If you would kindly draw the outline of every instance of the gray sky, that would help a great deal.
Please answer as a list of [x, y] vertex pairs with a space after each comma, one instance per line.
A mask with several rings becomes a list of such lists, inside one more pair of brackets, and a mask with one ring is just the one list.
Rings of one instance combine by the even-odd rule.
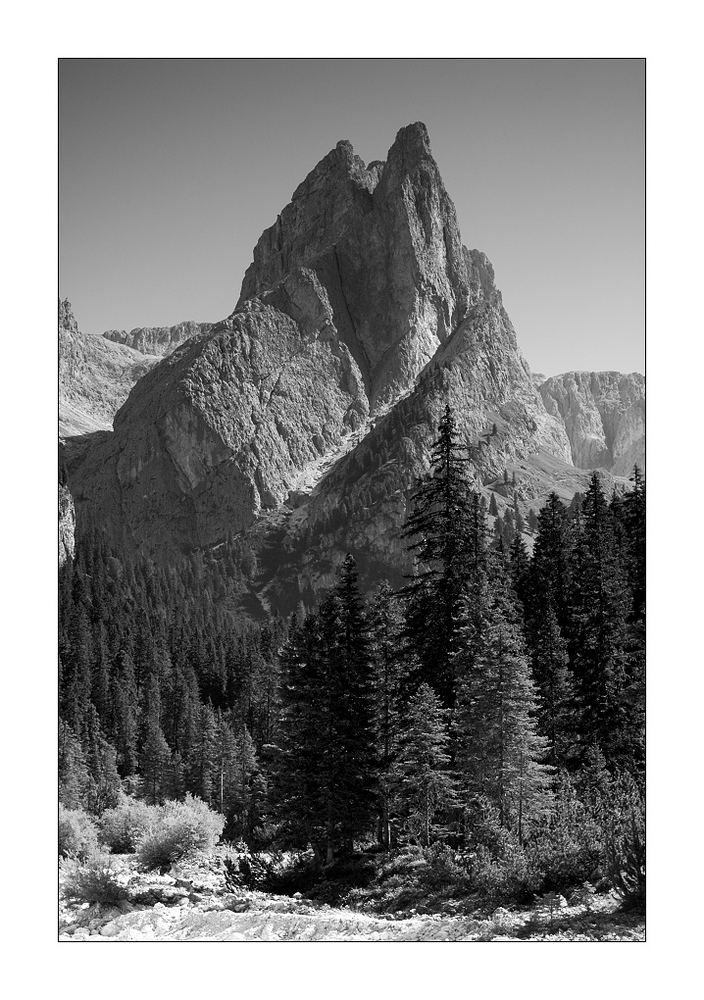
[[71, 299], [80, 327], [87, 332], [223, 318], [232, 310], [256, 240], [287, 202], [304, 175], [342, 138], [348, 138], [364, 161], [383, 159], [399, 128], [418, 119], [427, 125], [434, 155], [456, 208], [464, 243], [488, 253], [523, 352], [534, 370], [552, 374], [572, 369], [643, 371], [644, 359], [644, 63], [639, 60], [146, 60], [62, 60], [60, 64], [60, 294]]

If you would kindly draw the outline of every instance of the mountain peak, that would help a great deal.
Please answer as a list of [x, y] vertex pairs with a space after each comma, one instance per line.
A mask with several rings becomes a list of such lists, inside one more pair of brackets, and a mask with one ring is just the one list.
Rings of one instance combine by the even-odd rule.
[[414, 153], [420, 156], [432, 156], [429, 134], [425, 124], [421, 122], [415, 122], [401, 128], [398, 132], [391, 148], [390, 153], [395, 150], [402, 150]]
[[569, 444], [560, 421], [548, 415], [517, 349], [515, 334], [494, 284], [493, 268], [483, 253], [464, 249], [453, 204], [432, 155], [426, 126], [418, 121], [399, 130], [385, 160], [365, 165], [348, 140], [340, 140], [312, 169], [258, 241], [233, 314], [167, 358], [142, 379], [115, 419], [115, 434], [81, 467], [79, 495], [94, 502], [118, 531], [126, 523], [138, 543], [189, 548], [218, 544], [228, 531], [257, 532], [257, 519], [276, 509], [283, 516], [290, 501], [305, 506], [293, 521], [292, 550], [313, 526], [345, 508], [357, 513], [338, 542], [359, 552], [364, 531], [380, 564], [397, 564], [399, 553], [390, 553], [379, 523], [398, 523], [409, 484], [425, 468], [440, 409], [450, 398], [467, 442], [484, 441], [475, 464], [479, 484], [497, 480], [509, 464], [543, 449], [560, 458], [568, 456]]

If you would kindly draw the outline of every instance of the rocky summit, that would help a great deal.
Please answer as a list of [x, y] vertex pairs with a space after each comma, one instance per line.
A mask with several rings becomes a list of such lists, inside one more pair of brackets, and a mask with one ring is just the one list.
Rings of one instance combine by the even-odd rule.
[[[515, 502], [504, 487], [505, 473], [516, 474], [515, 498], [522, 504], [539, 501], [554, 487], [565, 497], [584, 487], [587, 476], [573, 467], [574, 447], [561, 409], [538, 388], [522, 356], [487, 256], [463, 245], [454, 208], [433, 158], [426, 127], [418, 122], [400, 130], [384, 161], [365, 164], [343, 140], [316, 165], [257, 244], [232, 315], [185, 341], [141, 376], [114, 419], [114, 432], [88, 448], [70, 470], [79, 523], [86, 508], [120, 542], [153, 554], [216, 547], [231, 534], [240, 534], [255, 555], [252, 587], [264, 607], [288, 605], [296, 595], [326, 587], [345, 550], [357, 554], [363, 572], [390, 576], [402, 571], [404, 555], [396, 539], [415, 477], [428, 467], [430, 448], [444, 404], [452, 404], [471, 454], [475, 486], [497, 494], [500, 505]], [[132, 340], [156, 351], [154, 338]]]
[[544, 380], [539, 390], [548, 411], [561, 419], [569, 439], [572, 462], [576, 467], [593, 469], [602, 468], [620, 476], [629, 476], [635, 464], [645, 469], [645, 378], [639, 373], [623, 374], [616, 372], [570, 372]]

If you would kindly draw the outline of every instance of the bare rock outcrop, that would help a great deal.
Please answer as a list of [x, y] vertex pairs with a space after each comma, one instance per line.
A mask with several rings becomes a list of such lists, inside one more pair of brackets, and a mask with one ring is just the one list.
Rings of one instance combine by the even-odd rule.
[[60, 567], [68, 560], [73, 558], [75, 550], [75, 510], [72, 496], [69, 490], [63, 484], [59, 483], [58, 492], [58, 510], [59, 514], [58, 525], [58, 558]]
[[59, 346], [59, 431], [61, 438], [112, 429], [114, 415], [126, 399], [132, 387], [156, 362], [158, 358], [145, 355], [129, 347], [111, 342], [102, 337], [83, 333], [79, 327], [68, 299], [59, 300], [58, 342]]
[[623, 374], [616, 372], [569, 372], [547, 379], [539, 388], [547, 410], [563, 422], [570, 444], [572, 463], [579, 468], [588, 469], [602, 468], [620, 476], [630, 476], [635, 464], [645, 468], [645, 378], [639, 373]]
[[124, 330], [108, 330], [103, 333], [103, 337], [112, 342], [125, 345], [146, 355], [161, 357], [171, 353], [184, 342], [192, 338], [206, 335], [213, 327], [213, 323], [199, 323], [192, 321], [185, 321], [171, 326], [157, 327], [143, 327], [135, 328], [128, 332]]

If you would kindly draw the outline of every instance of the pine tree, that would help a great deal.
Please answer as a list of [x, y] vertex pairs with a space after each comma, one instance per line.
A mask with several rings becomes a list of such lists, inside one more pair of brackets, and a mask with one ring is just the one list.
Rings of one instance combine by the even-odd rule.
[[432, 448], [430, 472], [419, 480], [411, 500], [412, 508], [402, 535], [409, 543], [408, 550], [415, 560], [415, 571], [404, 591], [406, 606], [406, 637], [421, 666], [418, 681], [426, 681], [437, 691], [444, 705], [451, 705], [454, 695], [454, 682], [451, 663], [457, 640], [455, 622], [467, 575], [468, 532], [472, 515], [470, 493], [466, 472], [467, 458], [460, 444], [454, 416], [448, 404], [440, 423], [438, 437]]
[[450, 769], [450, 740], [447, 726], [448, 710], [444, 709], [434, 691], [426, 684], [422, 684], [409, 703], [391, 776], [395, 809], [407, 830], [425, 846], [429, 846], [437, 829], [436, 817], [457, 807], [456, 781]]

